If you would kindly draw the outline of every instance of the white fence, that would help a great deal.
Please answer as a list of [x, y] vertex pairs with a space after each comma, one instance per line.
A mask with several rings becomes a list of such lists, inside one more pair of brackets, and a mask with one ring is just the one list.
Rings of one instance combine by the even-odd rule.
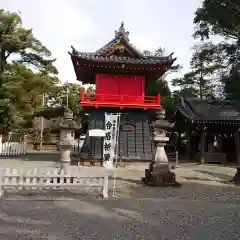
[[27, 143], [25, 142], [1, 142], [0, 140], [0, 156], [10, 156], [23, 155], [27, 153]]
[[51, 172], [44, 173], [36, 169], [29, 171], [23, 171], [15, 169], [7, 169], [0, 168], [0, 195], [1, 197], [6, 189], [16, 189], [20, 190], [24, 188], [26, 190], [57, 189], [76, 189], [80, 187], [100, 188], [104, 198], [108, 198], [108, 181], [109, 173], [106, 171], [90, 172], [82, 172], [72, 173], [67, 175], [59, 171], [59, 169], [55, 169]]

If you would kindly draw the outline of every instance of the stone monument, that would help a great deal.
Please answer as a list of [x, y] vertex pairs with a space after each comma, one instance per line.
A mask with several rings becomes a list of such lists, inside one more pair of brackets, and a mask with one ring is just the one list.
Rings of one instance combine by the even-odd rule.
[[155, 123], [153, 124], [154, 130], [154, 135], [153, 140], [155, 144], [156, 148], [156, 151], [155, 156], [152, 162], [150, 163], [149, 167], [150, 168], [145, 170], [145, 177], [141, 179], [146, 185], [157, 186], [172, 186], [177, 184], [175, 178], [175, 173], [174, 173], [170, 171], [168, 159], [165, 151], [164, 147], [169, 140], [169, 139], [166, 135], [166, 129], [168, 128], [172, 128], [172, 124], [171, 124], [166, 120], [165, 119], [165, 110], [161, 108], [157, 113], [156, 119], [157, 119]]
[[64, 108], [64, 115], [60, 122], [60, 140], [59, 144], [60, 154], [60, 169], [64, 171], [67, 174], [69, 172], [69, 168], [71, 163], [71, 151], [73, 148], [77, 143], [78, 142], [74, 139], [75, 137], [75, 130], [81, 128], [81, 124], [77, 124], [73, 119], [73, 113], [70, 109], [66, 108]]

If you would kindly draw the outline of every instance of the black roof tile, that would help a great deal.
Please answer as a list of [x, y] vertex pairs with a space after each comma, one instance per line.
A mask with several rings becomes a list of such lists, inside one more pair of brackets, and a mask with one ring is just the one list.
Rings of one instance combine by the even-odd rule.
[[143, 57], [143, 55], [140, 50], [137, 49], [129, 40], [129, 32], [125, 30], [124, 26], [124, 22], [122, 22], [120, 28], [116, 31], [115, 32], [115, 36], [111, 41], [101, 48], [96, 51], [97, 54], [103, 55], [105, 54], [111, 49], [119, 42], [121, 41], [125, 42], [125, 43], [137, 56], [142, 57]]
[[223, 122], [232, 121], [240, 121], [240, 102], [223, 100], [203, 100], [192, 98], [188, 98], [190, 99], [182, 99], [180, 106], [177, 107], [177, 111], [181, 114], [187, 119], [193, 121], [209, 122], [210, 121], [219, 121]]
[[143, 64], [149, 64], [170, 63], [174, 61], [176, 60], [170, 56], [172, 55], [165, 57], [154, 57], [150, 56], [141, 58], [136, 58], [125, 56], [115, 56], [113, 55], [109, 56], [105, 56], [94, 53], [78, 52], [74, 52], [76, 53], [70, 53], [70, 55], [85, 60], [89, 60], [99, 62], [107, 62], [124, 63]]
[[[156, 56], [144, 56], [141, 51], [136, 48], [135, 46], [130, 43], [129, 38], [129, 32], [125, 30], [124, 26], [123, 22], [118, 31], [115, 31], [115, 38], [112, 40], [107, 44], [95, 52], [90, 53], [88, 52], [80, 52], [76, 50], [72, 47], [72, 52], [68, 52], [72, 57], [76, 57], [83, 60], [88, 60], [98, 62], [106, 62], [121, 63], [144, 64], [163, 64], [161, 63], [172, 64], [176, 59], [177, 58], [173, 58], [171, 53], [169, 56], [162, 57]], [[114, 46], [120, 42], [121, 41], [123, 41], [126, 46], [127, 44], [127, 46], [133, 54], [133, 56], [124, 56], [106, 55], [113, 50]]]

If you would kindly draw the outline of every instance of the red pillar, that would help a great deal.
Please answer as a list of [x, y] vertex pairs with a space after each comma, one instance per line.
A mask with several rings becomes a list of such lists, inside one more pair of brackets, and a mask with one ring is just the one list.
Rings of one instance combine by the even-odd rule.
[[84, 102], [84, 98], [85, 90], [86, 89], [82, 88], [80, 99], [81, 102]]
[[160, 103], [161, 97], [160, 99], [160, 94], [158, 94], [157, 97], [157, 103], [160, 107]]

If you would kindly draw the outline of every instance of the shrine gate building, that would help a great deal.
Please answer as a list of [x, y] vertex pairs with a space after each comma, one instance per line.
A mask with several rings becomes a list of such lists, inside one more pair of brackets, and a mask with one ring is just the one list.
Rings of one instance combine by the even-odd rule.
[[[88, 129], [104, 129], [105, 115], [106, 112], [113, 113], [121, 113], [119, 140], [119, 154], [121, 159], [126, 159], [151, 160], [153, 155], [154, 147], [152, 143], [151, 118], [160, 107], [160, 93], [156, 96], [146, 96], [145, 91], [148, 85], [160, 78], [171, 66], [176, 59], [170, 55], [165, 57], [161, 56], [146, 56], [133, 45], [129, 40], [129, 32], [125, 30], [123, 22], [119, 28], [115, 33], [115, 37], [107, 44], [95, 52], [79, 52], [74, 47], [70, 53], [77, 79], [85, 84], [96, 84], [96, 92], [92, 93], [82, 92], [80, 104], [89, 115], [89, 125]], [[89, 137], [87, 136], [83, 145], [81, 154], [82, 158], [87, 157], [93, 159], [102, 159], [103, 147], [103, 139], [95, 139], [89, 142]]]

